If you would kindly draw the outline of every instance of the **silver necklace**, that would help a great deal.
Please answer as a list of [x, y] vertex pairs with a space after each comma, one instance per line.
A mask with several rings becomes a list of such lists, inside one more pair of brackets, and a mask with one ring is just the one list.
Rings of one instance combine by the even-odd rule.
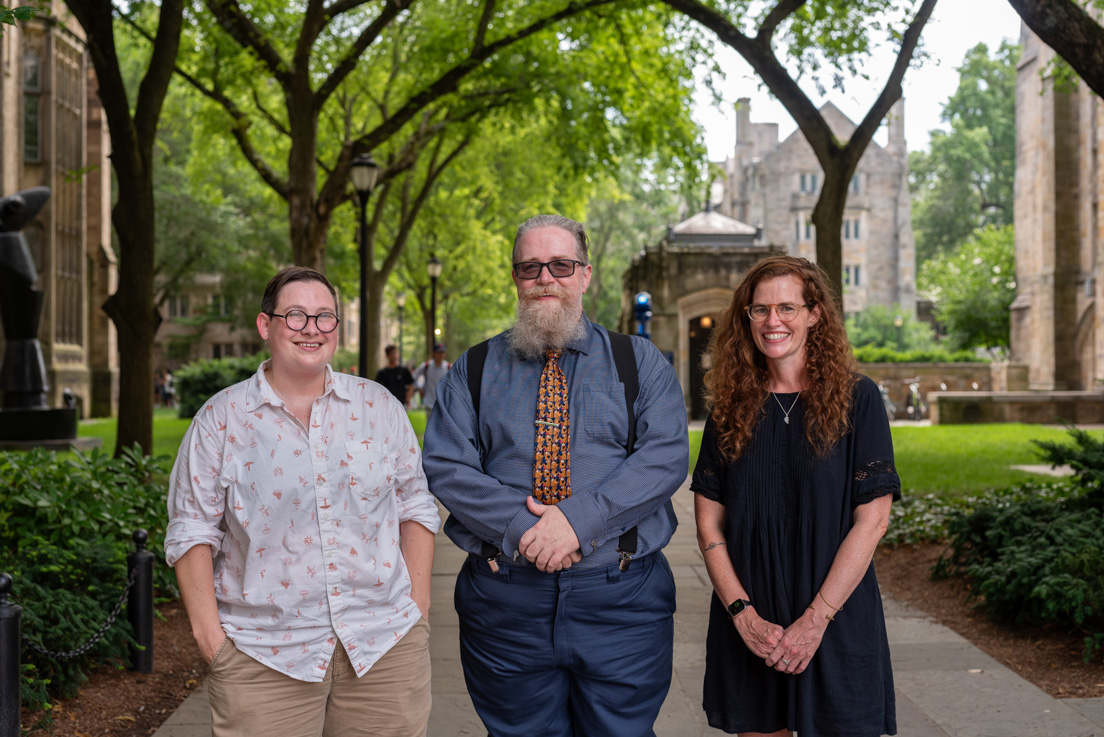
[[772, 387], [770, 387], [772, 396], [774, 397], [776, 402], [784, 414], [784, 423], [789, 424], [790, 420], [789, 416], [800, 396], [800, 390], [788, 410], [784, 407], [778, 398]]

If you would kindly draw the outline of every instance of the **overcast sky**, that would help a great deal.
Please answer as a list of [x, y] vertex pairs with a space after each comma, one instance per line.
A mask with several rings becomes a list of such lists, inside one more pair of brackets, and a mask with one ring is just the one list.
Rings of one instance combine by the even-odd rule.
[[[944, 127], [939, 117], [944, 104], [957, 87], [957, 71], [968, 49], [983, 41], [993, 50], [1004, 37], [1019, 42], [1020, 20], [1006, 0], [943, 0], [938, 3], [923, 33], [923, 42], [931, 57], [919, 68], [910, 68], [904, 78], [906, 140], [910, 150], [928, 148], [929, 130]], [[744, 60], [730, 48], [718, 42], [716, 47], [719, 63], [727, 76], [720, 88], [725, 98], [721, 108], [713, 107], [709, 93], [699, 86], [693, 116], [704, 127], [710, 160], [721, 161], [732, 154], [735, 144], [735, 116], [733, 105], [740, 97], [751, 97], [751, 122], [778, 122], [782, 141], [797, 128], [781, 104], [760, 88], [758, 78]], [[848, 80], [845, 93], [830, 89], [825, 97], [816, 96], [812, 84], [802, 84], [803, 88], [818, 107], [829, 99], [855, 122], [860, 121], [884, 85], [885, 77], [875, 70], [891, 68], [894, 58], [893, 50], [886, 50], [867, 66], [872, 81]], [[884, 145], [886, 136], [884, 125], [874, 139]]]

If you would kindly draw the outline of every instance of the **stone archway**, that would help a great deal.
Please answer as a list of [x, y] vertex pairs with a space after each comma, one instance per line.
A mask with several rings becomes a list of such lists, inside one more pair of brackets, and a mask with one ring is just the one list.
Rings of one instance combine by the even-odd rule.
[[682, 383], [685, 402], [690, 411], [690, 419], [705, 419], [705, 404], [702, 398], [703, 378], [708, 366], [704, 352], [713, 327], [718, 316], [731, 302], [732, 289], [713, 287], [697, 291], [683, 296], [677, 301], [679, 330], [676, 369]]

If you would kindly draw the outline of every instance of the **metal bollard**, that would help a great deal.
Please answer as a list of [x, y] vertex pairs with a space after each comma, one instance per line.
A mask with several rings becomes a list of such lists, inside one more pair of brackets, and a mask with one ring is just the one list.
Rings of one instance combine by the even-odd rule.
[[0, 573], [0, 737], [20, 737], [21, 731], [20, 628], [22, 607], [8, 602], [8, 597], [14, 581], [8, 573]]
[[136, 545], [136, 551], [127, 556], [129, 574], [135, 574], [134, 583], [129, 593], [127, 608], [129, 621], [133, 629], [136, 641], [142, 649], [130, 647], [131, 669], [143, 673], [153, 673], [153, 628], [154, 606], [153, 568], [155, 556], [145, 549], [149, 534], [143, 529], [139, 529], [134, 532], [132, 537]]

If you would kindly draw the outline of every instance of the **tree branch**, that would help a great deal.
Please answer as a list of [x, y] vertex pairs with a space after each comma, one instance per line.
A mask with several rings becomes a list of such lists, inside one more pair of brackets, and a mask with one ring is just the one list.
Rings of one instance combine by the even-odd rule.
[[236, 0], [205, 0], [205, 4], [219, 23], [242, 47], [253, 51], [286, 92], [290, 89], [292, 82], [288, 64], [268, 41], [264, 34], [242, 10]]
[[495, 5], [495, 0], [485, 0], [482, 14], [477, 27], [472, 49], [473, 53], [478, 53], [483, 49], [485, 40], [485, 35], [490, 21], [493, 17]]
[[1080, 76], [1097, 95], [1104, 97], [1104, 28], [1072, 0], [1008, 0], [1010, 4], [1029, 28], [1047, 45], [1058, 53]]
[[393, 135], [424, 107], [443, 96], [456, 90], [460, 82], [478, 68], [480, 64], [500, 50], [531, 36], [560, 21], [590, 9], [614, 3], [619, 0], [573, 0], [562, 10], [537, 20], [521, 29], [481, 48], [478, 53], [474, 50], [469, 57], [444, 73], [420, 92], [408, 99], [404, 105], [389, 118], [382, 122], [362, 139], [368, 151], [374, 149]]
[[[380, 14], [361, 34], [345, 56], [327, 77], [314, 96], [312, 104], [315, 110], [319, 110], [338, 87], [356, 67], [363, 53], [378, 37], [381, 32], [393, 21], [396, 16], [411, 5], [415, 0], [394, 0], [385, 4]], [[306, 52], [308, 61], [310, 48]]]
[[781, 0], [768, 14], [764, 19], [760, 25], [757, 37], [768, 41], [772, 38], [777, 27], [788, 17], [799, 8], [805, 4], [806, 0]]

